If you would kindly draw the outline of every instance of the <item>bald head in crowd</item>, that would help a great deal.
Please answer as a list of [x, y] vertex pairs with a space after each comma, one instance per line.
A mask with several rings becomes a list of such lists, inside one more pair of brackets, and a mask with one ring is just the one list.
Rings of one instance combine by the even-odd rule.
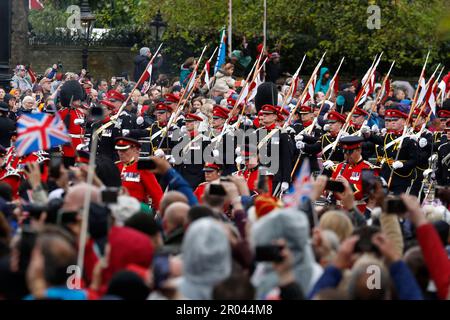
[[187, 224], [188, 220], [188, 213], [191, 207], [187, 204], [182, 202], [176, 202], [171, 204], [166, 208], [163, 220], [164, 232], [169, 233], [178, 228], [183, 228]]
[[69, 188], [66, 196], [64, 197], [64, 201], [62, 209], [67, 212], [70, 211], [79, 211], [83, 207], [84, 203], [84, 199], [86, 195], [89, 188], [91, 188], [91, 202], [97, 203], [101, 203], [101, 193], [99, 188], [94, 186], [90, 186], [85, 183], [81, 183]]
[[161, 217], [164, 217], [167, 207], [173, 203], [177, 202], [181, 202], [187, 204], [189, 203], [187, 198], [183, 193], [176, 191], [168, 191], [170, 192], [165, 193], [160, 203], [160, 213]]

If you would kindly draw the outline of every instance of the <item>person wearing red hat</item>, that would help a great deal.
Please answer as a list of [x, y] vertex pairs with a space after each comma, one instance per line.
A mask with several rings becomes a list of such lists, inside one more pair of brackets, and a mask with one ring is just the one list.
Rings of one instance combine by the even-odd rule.
[[116, 139], [115, 148], [117, 150], [120, 160], [115, 163], [121, 174], [122, 186], [128, 193], [131, 196], [143, 203], [148, 204], [151, 198], [151, 206], [157, 211], [159, 208], [160, 201], [163, 195], [162, 189], [153, 173], [148, 170], [139, 170], [137, 164], [141, 145], [137, 140], [126, 137], [121, 137]]
[[229, 109], [219, 105], [215, 105], [213, 108], [211, 129], [207, 135], [208, 135], [211, 140], [211, 144], [207, 147], [211, 150], [214, 162], [223, 164], [223, 175], [229, 175], [236, 171], [234, 152], [237, 144], [235, 136], [227, 132], [221, 137], [224, 126], [229, 116]]
[[[259, 160], [264, 164], [267, 164], [274, 167], [273, 169], [274, 177], [274, 183], [277, 187], [277, 192], [283, 192], [287, 190], [291, 181], [291, 172], [293, 165], [292, 160], [294, 155], [293, 142], [289, 134], [276, 125], [276, 121], [278, 117], [278, 108], [273, 105], [267, 104], [260, 107], [263, 114], [262, 121], [262, 126], [255, 131], [257, 146], [260, 154], [265, 156]], [[275, 149], [275, 153], [271, 151]]]
[[211, 183], [220, 183], [220, 177], [222, 173], [222, 170], [223, 166], [219, 164], [213, 163], [205, 163], [203, 169], [205, 182], [200, 183], [194, 191], [194, 193], [198, 200], [201, 205], [202, 203], [202, 199], [206, 186]]
[[238, 157], [237, 162], [244, 165], [236, 174], [244, 177], [247, 182], [247, 185], [252, 195], [256, 195], [258, 194], [257, 190], [259, 189], [258, 182], [259, 175], [264, 176], [264, 184], [265, 192], [272, 194], [273, 190], [273, 176], [267, 169], [263, 169], [260, 164], [258, 156], [258, 149], [254, 145], [248, 144], [250, 145], [244, 145], [240, 148]]
[[109, 90], [106, 94], [106, 98], [112, 103], [113, 103], [115, 107], [115, 111], [117, 111], [125, 100], [126, 100], [126, 97], [122, 94], [119, 92], [115, 90]]
[[361, 128], [364, 122], [366, 116], [368, 116], [368, 112], [358, 107], [356, 107], [352, 115], [352, 117], [350, 121], [350, 125], [348, 129], [348, 133], [351, 135], [359, 131]]
[[[362, 213], [364, 213], [367, 205], [366, 200], [363, 200], [364, 196], [362, 186], [362, 171], [366, 169], [374, 170], [377, 168], [369, 162], [364, 160], [362, 156], [362, 151], [364, 138], [357, 136], [347, 136], [340, 139], [338, 143], [342, 146], [345, 157], [345, 161], [338, 164], [334, 170], [332, 175], [332, 179], [336, 180], [340, 175], [347, 180], [354, 191], [354, 196], [358, 210]], [[378, 171], [374, 171], [374, 175], [378, 175]], [[335, 197], [339, 200], [339, 195]], [[344, 208], [348, 210], [350, 208]]]
[[189, 112], [185, 117], [185, 126], [186, 132], [180, 138], [173, 148], [172, 150], [172, 154], [179, 157], [179, 161], [176, 161], [176, 165], [174, 167], [189, 183], [194, 190], [203, 180], [204, 151], [210, 141], [206, 136], [198, 132], [198, 126], [203, 120], [202, 118]]
[[[19, 188], [21, 181], [21, 176], [17, 168], [16, 162], [11, 160], [10, 153], [9, 155], [10, 148], [6, 149], [0, 144], [0, 182], [4, 182], [11, 186], [13, 199], [18, 199], [19, 195], [18, 190], [19, 192]], [[10, 147], [13, 148], [15, 147]]]
[[[323, 174], [330, 176], [332, 175], [332, 171], [336, 164], [342, 162], [344, 158], [342, 147], [338, 144], [333, 151], [332, 145], [335, 141], [342, 127], [345, 123], [346, 119], [343, 115], [335, 111], [328, 112], [327, 123], [329, 126], [329, 132], [322, 136], [317, 140], [316, 138], [306, 135], [299, 135], [297, 138], [296, 147], [302, 152], [308, 155], [317, 155], [322, 152], [321, 157], [323, 161]], [[311, 162], [312, 171], [316, 171], [318, 167], [315, 166], [315, 162]]]
[[[411, 186], [415, 175], [419, 152], [419, 147], [415, 139], [408, 137], [402, 137], [403, 132], [409, 115], [392, 107], [386, 110], [385, 117], [387, 132], [385, 135], [380, 136], [368, 133], [364, 133], [366, 139], [376, 145], [377, 162], [381, 167], [380, 176], [385, 179], [388, 184], [389, 179], [393, 170], [392, 180], [389, 186], [389, 190], [397, 195], [406, 192]], [[399, 143], [402, 139], [400, 152], [398, 152]]]

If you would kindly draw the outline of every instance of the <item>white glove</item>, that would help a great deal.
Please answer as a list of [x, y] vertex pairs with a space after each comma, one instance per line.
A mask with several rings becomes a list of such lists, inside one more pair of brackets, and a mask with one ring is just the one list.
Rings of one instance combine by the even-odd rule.
[[214, 158], [219, 157], [219, 150], [215, 149], [213, 149], [212, 153]]
[[323, 128], [323, 130], [327, 132], [328, 131], [330, 130], [330, 124], [325, 124]]
[[84, 119], [80, 118], [78, 118], [74, 120], [74, 124], [79, 125], [83, 124], [84, 123]]
[[437, 154], [433, 154], [429, 159], [430, 162], [434, 162], [438, 159], [438, 155]]
[[138, 116], [140, 117], [137, 117], [136, 121], [137, 125], [140, 125], [144, 123], [144, 118], [142, 116]]
[[305, 143], [301, 141], [297, 141], [296, 144], [297, 149], [302, 150], [304, 149], [305, 145]]
[[245, 118], [244, 123], [245, 126], [251, 126], [253, 125], [253, 121], [251, 119], [247, 118]]
[[381, 135], [385, 135], [387, 133], [387, 129], [386, 128], [382, 128], [384, 129], [381, 129]]
[[127, 136], [130, 132], [130, 130], [126, 129], [122, 129], [122, 134], [123, 136]]
[[380, 130], [378, 126], [379, 125], [374, 124], [371, 128], [371, 130], [374, 134], [378, 134], [380, 131]]
[[315, 128], [322, 129], [322, 125], [321, 127], [317, 121], [315, 124], [315, 127], [317, 127]]
[[235, 154], [240, 155], [241, 151], [241, 149], [238, 145], [238, 147], [236, 147], [235, 152]]
[[428, 143], [427, 139], [425, 138], [420, 138], [419, 141], [419, 147], [422, 148], [426, 147]]
[[156, 151], [155, 149], [154, 156], [161, 158], [164, 158], [165, 156], [165, 154], [163, 150], [161, 149], [157, 149]]
[[395, 169], [399, 169], [403, 167], [404, 166], [402, 162], [400, 161], [395, 161], [392, 165], [393, 168]]
[[167, 158], [167, 159], [170, 164], [174, 164], [176, 162], [174, 157], [171, 155], [170, 154]]
[[186, 126], [183, 126], [180, 128], [180, 132], [183, 134], [187, 132]]
[[334, 166], [334, 162], [330, 160], [328, 160], [323, 163], [323, 167], [328, 170], [329, 170]]
[[341, 133], [341, 138], [344, 137], [349, 136], [349, 133], [345, 131]]
[[289, 183], [287, 182], [282, 182], [281, 187], [281, 192], [283, 192], [289, 189]]
[[424, 179], [425, 178], [428, 178], [433, 172], [433, 170], [431, 169], [426, 169], [423, 174]]
[[366, 126], [362, 126], [361, 129], [361, 133], [365, 134], [369, 134], [371, 132], [371, 128], [370, 127], [365, 125]]
[[410, 136], [410, 139], [415, 141], [419, 141], [417, 140], [419, 139], [417, 135], [414, 134]]
[[300, 134], [296, 135], [294, 139], [296, 140], [294, 141], [303, 141], [304, 137], [303, 134]]

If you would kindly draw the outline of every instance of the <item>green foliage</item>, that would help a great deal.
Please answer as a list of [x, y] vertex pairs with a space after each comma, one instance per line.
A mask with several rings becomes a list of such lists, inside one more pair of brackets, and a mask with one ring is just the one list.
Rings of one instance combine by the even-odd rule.
[[69, 14], [65, 13], [65, 9], [60, 9], [56, 7], [54, 3], [50, 1], [46, 1], [44, 9], [39, 11], [33, 10], [29, 12], [28, 20], [31, 25], [34, 32], [41, 34], [50, 34], [54, 32], [56, 28], [66, 27], [66, 22]]
[[[286, 68], [292, 72], [297, 66], [303, 55], [307, 53], [307, 61], [304, 71], [309, 72], [323, 52], [327, 51], [325, 64], [331, 67], [336, 67], [341, 57], [346, 56], [342, 71], [348, 74], [358, 74], [369, 66], [375, 54], [384, 51], [384, 57], [381, 68], [387, 66], [389, 61], [396, 60], [395, 74], [410, 76], [416, 76], [420, 70], [427, 51], [431, 49], [430, 64], [441, 62], [450, 66], [450, 20], [448, 0], [341, 0], [337, 1], [323, 0], [267, 0], [267, 17], [268, 45], [271, 50], [279, 50]], [[200, 51], [203, 44], [209, 44], [212, 49], [218, 44], [219, 29], [228, 24], [228, 1], [220, 0], [91, 0], [90, 4], [97, 16], [96, 27], [132, 27], [139, 30], [145, 34], [143, 43], [136, 43], [136, 47], [142, 44], [149, 45], [152, 41], [148, 32], [149, 23], [159, 9], [168, 25], [167, 31], [162, 39], [166, 41], [165, 53], [170, 52], [178, 66], [188, 56]], [[233, 48], [238, 47], [244, 35], [253, 48], [262, 41], [263, 15], [263, 0], [233, 0]], [[381, 8], [381, 28], [372, 30], [367, 28], [368, 6], [374, 4]], [[46, 0], [52, 2], [67, 3], [71, 0]]]

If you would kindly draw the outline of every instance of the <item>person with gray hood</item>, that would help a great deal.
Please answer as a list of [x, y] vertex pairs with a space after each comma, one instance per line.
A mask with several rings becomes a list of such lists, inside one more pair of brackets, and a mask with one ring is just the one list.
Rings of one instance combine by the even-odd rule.
[[[251, 244], [254, 250], [258, 246], [270, 245], [280, 239], [284, 239], [294, 258], [294, 265], [293, 267], [296, 280], [304, 293], [308, 292], [322, 273], [322, 268], [315, 261], [309, 238], [309, 224], [307, 216], [301, 211], [291, 208], [275, 210], [259, 219], [252, 227], [251, 232]], [[257, 299], [264, 299], [273, 289], [277, 288], [279, 283], [277, 274], [273, 268], [272, 263], [262, 262], [258, 262], [254, 273], [252, 277], [252, 282], [257, 290]]]
[[[139, 54], [134, 59], [134, 66], [135, 64], [134, 73], [134, 81], [138, 83], [138, 81], [145, 70], [152, 56], [149, 47], [144, 47], [140, 49]], [[158, 76], [158, 71], [162, 64], [163, 60], [161, 54], [158, 55], [153, 62], [152, 67], [151, 83], [153, 83]]]
[[182, 295], [187, 299], [204, 300], [208, 300], [212, 299], [212, 293], [214, 286], [230, 276], [232, 265], [231, 249], [229, 241], [225, 231], [220, 223], [212, 218], [201, 218], [190, 225], [184, 238], [182, 245], [183, 275], [179, 289]]

